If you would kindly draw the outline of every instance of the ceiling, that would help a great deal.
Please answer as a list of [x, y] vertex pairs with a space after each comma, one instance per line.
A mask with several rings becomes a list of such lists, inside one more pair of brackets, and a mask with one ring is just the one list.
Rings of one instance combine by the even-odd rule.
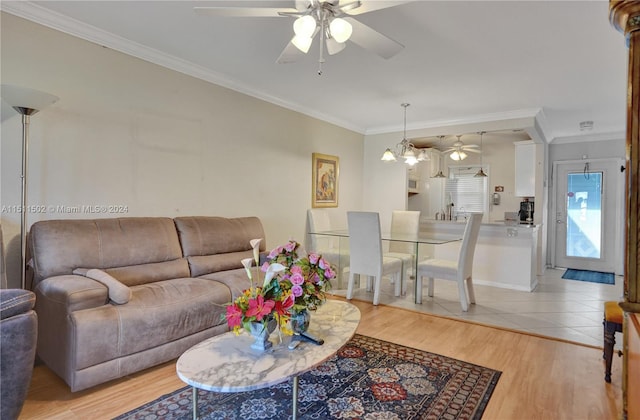
[[[293, 1], [70, 1], [1, 2], [5, 11], [138, 57], [271, 102], [364, 134], [374, 134], [403, 131], [403, 102], [412, 104], [407, 110], [408, 130], [438, 127], [535, 115], [549, 142], [623, 138], [625, 129], [627, 52], [623, 35], [614, 30], [608, 22], [608, 1], [479, 1], [414, 1], [356, 16], [358, 20], [404, 45], [404, 51], [386, 60], [348, 41], [345, 50], [333, 56], [327, 56], [322, 75], [318, 75], [318, 41], [316, 37], [308, 54], [295, 63], [276, 64], [276, 60], [292, 36], [292, 18], [237, 18], [202, 16], [194, 13], [193, 6], [227, 6], [232, 5], [293, 7]], [[579, 122], [593, 120], [593, 130], [586, 132], [580, 130]]]

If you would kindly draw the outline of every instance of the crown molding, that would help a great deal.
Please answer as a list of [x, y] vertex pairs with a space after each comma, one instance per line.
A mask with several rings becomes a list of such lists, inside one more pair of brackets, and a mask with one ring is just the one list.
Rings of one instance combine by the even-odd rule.
[[625, 140], [626, 136], [626, 131], [610, 131], [608, 132], [592, 133], [579, 135], [565, 136], [559, 137], [555, 137], [550, 143], [554, 145], [559, 144], [581, 143], [588, 142], [606, 141], [621, 140]]
[[[528, 109], [524, 109], [477, 115], [450, 119], [436, 120], [413, 123], [407, 126], [407, 130], [416, 130], [436, 128], [462, 125], [488, 123], [499, 121], [504, 121], [522, 119], [531, 119], [531, 125], [533, 125], [534, 119], [538, 114], [542, 112], [541, 108], [532, 108]], [[403, 126], [387, 126], [365, 130], [365, 135], [387, 134], [402, 131]]]
[[116, 35], [93, 26], [37, 5], [28, 1], [2, 1], [0, 5], [0, 10], [50, 28], [146, 61], [196, 78], [273, 104], [338, 126], [364, 135], [365, 129], [347, 121], [323, 114], [295, 103], [284, 101], [250, 86], [245, 85], [220, 73], [214, 72], [206, 68]]

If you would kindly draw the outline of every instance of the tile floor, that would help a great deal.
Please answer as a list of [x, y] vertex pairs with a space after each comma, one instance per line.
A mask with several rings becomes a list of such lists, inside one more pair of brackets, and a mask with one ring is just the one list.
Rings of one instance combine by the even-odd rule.
[[[603, 302], [609, 300], [621, 300], [623, 293], [623, 277], [616, 276], [614, 285], [609, 285], [561, 279], [564, 269], [547, 269], [544, 276], [540, 276], [537, 288], [532, 292], [526, 292], [480, 285], [474, 285], [476, 304], [470, 306], [469, 311], [465, 313], [461, 309], [458, 298], [457, 286], [455, 282], [436, 279], [434, 298], [428, 297], [425, 282], [422, 304], [414, 304], [413, 280], [409, 280], [406, 296], [395, 297], [389, 279], [383, 279], [380, 303], [455, 318], [558, 338], [584, 344], [603, 347]], [[362, 288], [354, 290], [354, 298], [371, 301], [373, 294]], [[334, 285], [333, 294], [344, 296], [347, 292]], [[616, 335], [616, 348], [621, 348], [622, 336]]]

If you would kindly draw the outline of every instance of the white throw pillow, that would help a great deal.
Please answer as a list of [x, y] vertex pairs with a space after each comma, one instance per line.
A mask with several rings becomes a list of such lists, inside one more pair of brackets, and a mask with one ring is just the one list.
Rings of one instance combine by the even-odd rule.
[[130, 300], [132, 293], [130, 288], [120, 282], [112, 276], [105, 272], [99, 269], [92, 269], [78, 268], [73, 270], [73, 274], [80, 275], [93, 279], [105, 285], [108, 289], [108, 296], [115, 304], [125, 304]]

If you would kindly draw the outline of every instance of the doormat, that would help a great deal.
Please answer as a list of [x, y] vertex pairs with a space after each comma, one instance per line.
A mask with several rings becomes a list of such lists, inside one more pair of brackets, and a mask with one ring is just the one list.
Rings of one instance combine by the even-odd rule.
[[608, 273], [593, 271], [585, 270], [567, 269], [562, 276], [563, 279], [567, 279], [590, 282], [615, 285], [615, 278], [614, 273]]
[[[312, 370], [299, 376], [298, 419], [421, 419], [425, 418], [468, 419], [480, 419], [502, 372], [447, 357], [356, 334], [336, 355]], [[290, 419], [292, 407], [292, 380], [268, 388], [240, 393], [220, 393], [198, 390], [198, 408], [201, 419]], [[119, 416], [115, 420], [154, 419], [192, 419], [192, 388], [187, 386]]]

